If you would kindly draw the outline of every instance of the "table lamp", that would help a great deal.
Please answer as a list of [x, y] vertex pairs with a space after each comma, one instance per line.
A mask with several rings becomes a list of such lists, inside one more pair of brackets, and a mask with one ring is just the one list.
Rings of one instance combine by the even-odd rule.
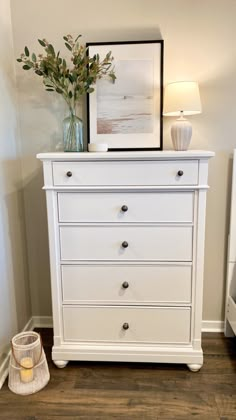
[[201, 103], [198, 84], [195, 82], [188, 81], [174, 82], [169, 84], [165, 87], [164, 102], [164, 109], [163, 116], [179, 116], [179, 118], [172, 124], [171, 129], [171, 136], [173, 144], [174, 149], [183, 151], [188, 149], [190, 142], [192, 134], [192, 126], [190, 122], [184, 117], [187, 115], [192, 115], [196, 114], [201, 113]]

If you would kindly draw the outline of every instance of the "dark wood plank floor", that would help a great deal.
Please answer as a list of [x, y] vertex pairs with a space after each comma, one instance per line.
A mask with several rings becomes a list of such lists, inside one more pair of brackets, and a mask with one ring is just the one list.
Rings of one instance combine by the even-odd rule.
[[52, 420], [77, 419], [81, 420], [98, 419], [106, 420], [110, 419], [161, 420], [173, 419], [184, 420], [197, 419], [206, 420], [236, 420], [236, 338], [227, 339], [221, 334], [203, 334], [204, 365], [198, 373], [191, 373], [185, 365], [112, 363], [78, 362], [70, 362], [65, 369], [57, 369], [51, 361], [50, 356], [52, 341], [52, 330], [45, 329], [41, 331], [49, 365], [51, 377], [48, 386], [36, 394], [29, 396], [21, 396], [13, 394], [8, 388], [7, 381], [0, 392], [0, 419], [19, 420]]

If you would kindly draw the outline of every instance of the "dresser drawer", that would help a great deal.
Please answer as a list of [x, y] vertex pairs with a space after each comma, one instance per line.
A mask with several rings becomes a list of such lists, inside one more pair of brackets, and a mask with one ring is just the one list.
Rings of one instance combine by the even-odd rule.
[[74, 192], [58, 193], [58, 209], [60, 222], [146, 222], [193, 222], [193, 210], [194, 196], [193, 192], [173, 192], [156, 192], [150, 193], [146, 192], [140, 193], [86, 193]]
[[[53, 177], [54, 185], [59, 186], [107, 186], [111, 185], [115, 186], [158, 185], [196, 185], [198, 182], [198, 160], [179, 160], [177, 161], [126, 161], [122, 161], [76, 162], [55, 162], [52, 164], [53, 170]], [[180, 171], [184, 172], [181, 176], [177, 174]]]
[[63, 307], [64, 336], [64, 340], [73, 341], [81, 341], [85, 342], [90, 341], [124, 342], [146, 343], [170, 343], [177, 344], [184, 343], [186, 344], [190, 342], [190, 325], [191, 313], [190, 308], [167, 308], [141, 307], [137, 308], [127, 307]]
[[63, 303], [70, 304], [76, 303], [85, 304], [131, 304], [178, 303], [182, 304], [191, 302], [191, 266], [169, 265], [147, 265], [143, 266], [137, 265], [114, 265], [110, 266], [100, 265], [65, 265], [61, 267], [62, 277], [62, 293]]
[[72, 260], [153, 260], [176, 261], [192, 261], [192, 226], [147, 226], [143, 225], [135, 226], [120, 226], [116, 225], [110, 226], [99, 226], [84, 225], [80, 226], [60, 226], [60, 239], [61, 261]]

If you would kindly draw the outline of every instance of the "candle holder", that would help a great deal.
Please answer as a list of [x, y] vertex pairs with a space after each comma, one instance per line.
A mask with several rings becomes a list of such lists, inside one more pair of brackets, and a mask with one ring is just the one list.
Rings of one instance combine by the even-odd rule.
[[27, 395], [32, 394], [42, 389], [48, 382], [50, 378], [47, 362], [42, 343], [41, 337], [38, 333], [30, 331], [21, 333], [13, 337], [11, 344], [11, 354], [9, 370], [9, 376], [8, 385], [10, 390], [16, 394]]

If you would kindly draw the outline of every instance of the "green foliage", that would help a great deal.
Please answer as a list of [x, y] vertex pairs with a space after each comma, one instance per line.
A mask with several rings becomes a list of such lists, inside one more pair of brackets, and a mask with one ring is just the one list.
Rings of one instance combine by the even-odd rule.
[[38, 39], [39, 44], [43, 47], [44, 53], [37, 56], [34, 52], [30, 55], [27, 45], [24, 49], [24, 53], [16, 60], [22, 65], [23, 70], [32, 70], [37, 75], [42, 77], [45, 89], [50, 92], [56, 92], [62, 95], [72, 111], [82, 95], [93, 92], [96, 81], [104, 77], [108, 76], [113, 84], [116, 78], [112, 64], [113, 58], [111, 52], [108, 52], [102, 61], [98, 53], [91, 57], [89, 57], [87, 48], [77, 41], [82, 35], [78, 35], [74, 41], [72, 35], [63, 36], [66, 48], [71, 52], [70, 63], [70, 67], [66, 60], [60, 56], [60, 50], [56, 53], [53, 46], [45, 39]]
[[27, 47], [27, 45], [24, 50], [25, 52], [25, 54], [28, 58], [29, 56], [29, 51]]
[[45, 42], [39, 39], [38, 38], [38, 42], [39, 42], [41, 46], [45, 47], [46, 46]]

